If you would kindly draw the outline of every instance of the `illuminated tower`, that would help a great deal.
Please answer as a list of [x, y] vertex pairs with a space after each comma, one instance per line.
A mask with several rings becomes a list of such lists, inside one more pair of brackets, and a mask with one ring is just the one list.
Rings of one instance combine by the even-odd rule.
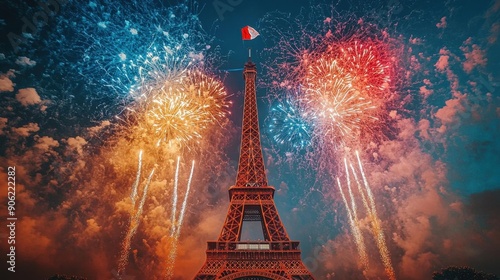
[[[224, 225], [217, 241], [209, 241], [206, 253], [206, 262], [195, 277], [195, 280], [223, 279], [246, 280], [290, 280], [315, 280], [301, 261], [301, 254], [298, 241], [291, 241], [281, 221], [274, 202], [274, 187], [268, 185], [263, 159], [260, 140], [256, 95], [256, 65], [249, 59], [244, 68], [245, 89], [241, 147], [236, 184], [229, 188], [230, 204]], [[242, 226], [245, 221], [260, 222], [264, 241], [241, 241]]]

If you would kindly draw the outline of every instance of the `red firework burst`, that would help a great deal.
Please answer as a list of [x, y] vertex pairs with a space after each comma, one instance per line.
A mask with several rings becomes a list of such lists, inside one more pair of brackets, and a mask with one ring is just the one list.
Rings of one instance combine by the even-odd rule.
[[338, 56], [339, 65], [347, 73], [351, 75], [353, 87], [359, 91], [363, 91], [369, 94], [378, 97], [382, 97], [387, 90], [389, 89], [391, 80], [390, 69], [391, 64], [384, 51], [384, 46], [380, 43], [369, 40], [362, 42], [356, 41], [343, 43], [339, 44]]

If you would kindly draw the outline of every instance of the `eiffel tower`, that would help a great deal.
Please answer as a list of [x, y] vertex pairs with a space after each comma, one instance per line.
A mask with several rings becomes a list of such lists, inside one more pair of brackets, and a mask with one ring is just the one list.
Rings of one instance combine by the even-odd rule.
[[[248, 61], [245, 65], [243, 74], [245, 81], [244, 107], [241, 146], [236, 184], [229, 188], [230, 204], [224, 225], [217, 241], [209, 241], [206, 253], [206, 262], [195, 277], [194, 280], [210, 280], [214, 279], [227, 280], [315, 280], [302, 262], [299, 242], [290, 239], [281, 221], [274, 202], [274, 187], [268, 185], [261, 148], [256, 97], [256, 66], [249, 55]], [[241, 241], [242, 227], [245, 221], [260, 222], [262, 230], [264, 241]]]

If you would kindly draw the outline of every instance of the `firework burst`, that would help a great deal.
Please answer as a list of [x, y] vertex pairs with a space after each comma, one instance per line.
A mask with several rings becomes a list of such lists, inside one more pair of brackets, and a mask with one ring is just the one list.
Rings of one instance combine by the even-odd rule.
[[222, 124], [229, 113], [228, 109], [231, 103], [228, 99], [228, 95], [221, 81], [197, 69], [187, 69], [178, 75], [172, 76], [159, 75], [148, 85], [143, 86], [137, 102], [128, 107], [129, 114], [122, 118], [124, 125], [130, 133], [130, 137], [142, 145], [150, 146], [150, 150], [157, 150], [165, 146], [171, 151], [178, 151], [186, 149], [194, 149], [209, 126]]
[[391, 80], [390, 71], [390, 64], [383, 55], [381, 50], [383, 47], [381, 43], [373, 42], [369, 40], [362, 42], [355, 40], [353, 42], [349, 42], [339, 45], [339, 64], [352, 78], [352, 84], [355, 89], [366, 92], [364, 94], [380, 97], [389, 88]]
[[271, 135], [273, 140], [279, 145], [289, 145], [295, 148], [303, 149], [309, 146], [311, 142], [311, 137], [312, 127], [311, 122], [293, 97], [288, 97], [282, 102], [278, 102], [273, 106], [271, 107], [270, 114], [270, 123], [268, 126], [268, 131]]
[[[268, 18], [263, 21], [274, 27], [285, 22], [289, 29], [279, 30], [270, 26], [269, 34], [275, 34], [273, 45], [266, 52], [274, 63], [269, 64], [269, 78], [264, 82], [275, 94], [276, 100], [283, 100], [283, 95], [292, 91], [295, 103], [272, 107], [270, 120], [271, 138], [278, 143], [293, 140], [300, 130], [294, 124], [302, 122], [308, 123], [309, 133], [308, 152], [305, 158], [316, 173], [317, 178], [322, 177], [326, 180], [337, 177], [338, 192], [347, 210], [349, 228], [358, 251], [360, 263], [364, 274], [369, 272], [369, 254], [362, 231], [360, 219], [362, 214], [357, 207], [356, 200], [360, 199], [371, 226], [371, 231], [381, 257], [386, 273], [390, 279], [396, 279], [383, 233], [382, 224], [376, 212], [374, 198], [358, 157], [358, 168], [347, 159], [342, 163], [337, 159], [348, 158], [352, 151], [365, 147], [370, 143], [379, 143], [381, 139], [386, 139], [391, 120], [389, 113], [392, 108], [397, 109], [397, 105], [393, 103], [395, 89], [400, 83], [397, 77], [399, 42], [382, 29], [357, 17], [348, 19], [341, 15], [329, 15], [319, 18], [316, 14], [325, 14], [320, 9], [327, 7], [318, 6], [309, 14], [302, 14], [295, 19], [286, 16], [273, 14], [274, 18]], [[341, 183], [338, 172], [345, 171], [345, 183]]]
[[345, 145], [347, 139], [357, 138], [363, 126], [368, 126], [370, 122], [377, 120], [371, 113], [377, 108], [373, 105], [371, 100], [363, 96], [360, 91], [353, 88], [351, 76], [345, 72], [343, 68], [339, 66], [337, 60], [334, 59], [328, 58], [321, 58], [310, 64], [306, 77], [305, 93], [301, 98], [301, 102], [308, 112], [315, 116], [318, 123], [319, 133], [336, 145]]

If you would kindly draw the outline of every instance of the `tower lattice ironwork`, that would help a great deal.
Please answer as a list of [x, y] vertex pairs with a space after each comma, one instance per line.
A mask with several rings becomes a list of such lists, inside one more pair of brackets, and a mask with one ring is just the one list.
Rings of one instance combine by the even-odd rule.
[[[229, 189], [230, 204], [224, 225], [217, 241], [209, 241], [206, 253], [206, 262], [195, 277], [195, 280], [210, 280], [214, 279], [229, 280], [264, 280], [268, 279], [279, 280], [315, 280], [311, 274], [303, 264], [298, 241], [291, 241], [281, 221], [274, 202], [274, 187], [268, 185], [262, 153], [260, 138], [256, 94], [256, 65], [249, 59], [245, 65], [243, 74], [245, 81], [244, 108], [240, 156], [236, 184]], [[261, 223], [264, 241], [241, 241], [243, 221], [257, 221]]]

